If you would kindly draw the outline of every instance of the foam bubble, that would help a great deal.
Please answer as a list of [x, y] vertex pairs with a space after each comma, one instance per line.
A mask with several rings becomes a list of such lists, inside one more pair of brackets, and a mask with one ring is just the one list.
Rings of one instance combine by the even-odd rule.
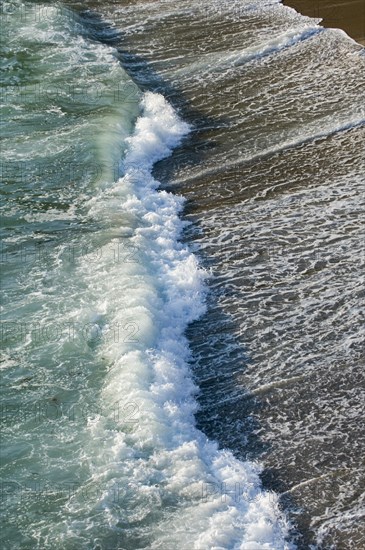
[[[190, 129], [160, 94], [145, 93], [142, 103], [142, 116], [137, 120], [134, 134], [128, 140], [128, 148], [124, 161], [125, 174], [117, 183], [89, 203], [94, 217], [105, 216], [110, 206], [116, 212], [118, 208], [123, 219], [132, 212], [138, 222], [130, 241], [138, 251], [138, 261], [128, 267], [100, 262], [90, 276], [86, 262], [82, 269], [91, 280], [99, 282], [106, 272], [108, 277], [98, 289], [107, 308], [110, 323], [122, 322], [122, 317], [126, 315], [136, 320], [138, 327], [137, 341], [133, 344], [119, 341], [105, 344], [99, 352], [113, 364], [102, 391], [103, 402], [127, 401], [135, 403], [138, 409], [138, 423], [125, 432], [119, 422], [108, 423], [102, 416], [90, 425], [90, 450], [94, 455], [93, 480], [106, 480], [133, 486], [132, 508], [139, 511], [139, 525], [150, 530], [149, 548], [200, 548], [283, 548], [292, 547], [286, 541], [288, 522], [279, 510], [277, 496], [262, 490], [259, 477], [260, 465], [249, 462], [239, 462], [229, 451], [221, 450], [195, 427], [194, 415], [197, 407], [195, 396], [197, 389], [192, 379], [188, 363], [191, 355], [185, 334], [186, 326], [205, 312], [205, 275], [196, 258], [180, 240], [184, 225], [179, 216], [183, 205], [182, 198], [157, 189], [160, 184], [150, 174], [154, 163], [170, 154]], [[106, 490], [103, 500], [110, 525], [118, 531], [120, 508], [110, 505], [110, 494]], [[148, 508], [151, 499], [155, 503], [154, 522], [150, 521]], [[126, 296], [114, 290], [121, 282], [128, 291]], [[93, 441], [108, 441], [106, 447], [95, 447]], [[81, 511], [76, 502], [74, 510]]]

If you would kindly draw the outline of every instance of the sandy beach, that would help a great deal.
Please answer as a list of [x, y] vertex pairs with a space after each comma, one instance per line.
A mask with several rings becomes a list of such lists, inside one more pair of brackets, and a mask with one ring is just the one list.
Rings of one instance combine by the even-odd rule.
[[326, 27], [339, 28], [343, 29], [346, 33], [358, 42], [365, 45], [365, 0], [293, 0], [285, 1], [283, 3], [294, 8], [304, 15], [323, 19], [322, 25]]

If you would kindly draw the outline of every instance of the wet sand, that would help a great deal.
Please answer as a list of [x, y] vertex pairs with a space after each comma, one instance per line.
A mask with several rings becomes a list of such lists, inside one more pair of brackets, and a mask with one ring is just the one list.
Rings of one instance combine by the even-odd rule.
[[337, 28], [341, 28], [350, 36], [358, 42], [365, 45], [365, 0], [283, 0], [284, 4], [292, 7], [297, 11], [303, 14], [311, 17], [322, 18], [323, 20], [321, 24], [326, 27]]

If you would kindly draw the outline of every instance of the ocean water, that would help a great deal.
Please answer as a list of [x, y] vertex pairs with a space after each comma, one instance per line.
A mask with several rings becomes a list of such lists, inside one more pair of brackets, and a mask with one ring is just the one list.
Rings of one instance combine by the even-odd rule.
[[365, 549], [364, 458], [364, 218], [365, 50], [341, 31], [326, 28], [275, 1], [144, 1], [26, 2], [6, 0], [1, 4], [2, 245], [2, 433], [2, 546], [9, 549], [164, 550]]

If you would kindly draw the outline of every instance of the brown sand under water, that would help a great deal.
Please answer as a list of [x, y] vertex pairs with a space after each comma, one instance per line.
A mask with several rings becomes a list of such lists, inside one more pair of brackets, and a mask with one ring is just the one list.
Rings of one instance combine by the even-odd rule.
[[365, 45], [365, 0], [292, 0], [288, 1], [284, 0], [284, 4], [292, 7], [304, 15], [322, 19], [322, 25], [326, 27], [343, 29], [348, 35], [361, 44]]

